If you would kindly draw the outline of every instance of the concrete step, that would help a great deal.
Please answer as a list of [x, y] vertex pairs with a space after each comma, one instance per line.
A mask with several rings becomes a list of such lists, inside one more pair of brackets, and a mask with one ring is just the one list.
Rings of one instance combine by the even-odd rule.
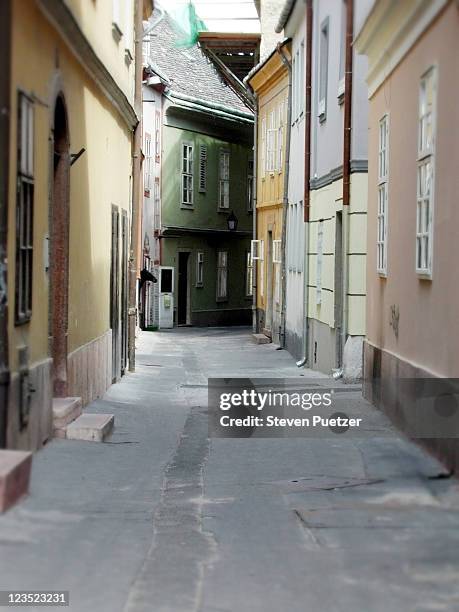
[[4, 512], [13, 505], [23, 496], [28, 493], [32, 459], [32, 452], [8, 450], [0, 450], [0, 512]]
[[114, 414], [98, 414], [84, 413], [66, 427], [66, 439], [103, 442], [106, 437], [112, 432], [114, 425]]
[[266, 344], [271, 343], [271, 339], [264, 334], [252, 334], [252, 338], [255, 343], [258, 344]]
[[66, 438], [66, 426], [79, 417], [82, 413], [82, 401], [81, 397], [67, 397], [65, 398], [53, 398], [53, 423], [54, 437], [62, 438]]

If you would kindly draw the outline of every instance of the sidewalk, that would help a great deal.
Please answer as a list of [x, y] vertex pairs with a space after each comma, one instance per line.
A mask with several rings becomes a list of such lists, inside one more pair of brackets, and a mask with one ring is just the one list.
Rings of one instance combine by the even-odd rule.
[[168, 332], [143, 334], [139, 342], [137, 373], [127, 376], [87, 410], [115, 413], [115, 434], [104, 444], [56, 439], [34, 457], [31, 496], [0, 518], [0, 589], [70, 590], [70, 610], [119, 612], [168, 611], [238, 612], [321, 611], [357, 612], [459, 610], [459, 488], [456, 480], [433, 479], [442, 469], [433, 459], [394, 432], [383, 415], [372, 409], [355, 390], [345, 393], [350, 414], [371, 414], [369, 435], [359, 438], [208, 439], [206, 409], [208, 376], [277, 377], [318, 376], [305, 370], [299, 371], [290, 355], [269, 345], [253, 345], [248, 329], [179, 329]]

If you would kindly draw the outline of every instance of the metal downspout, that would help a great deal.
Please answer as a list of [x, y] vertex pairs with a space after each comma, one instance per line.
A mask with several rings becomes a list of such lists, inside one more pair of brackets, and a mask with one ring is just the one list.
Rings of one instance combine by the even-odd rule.
[[286, 342], [286, 299], [287, 295], [286, 286], [286, 244], [287, 222], [289, 177], [290, 161], [291, 122], [292, 110], [292, 68], [291, 63], [285, 55], [282, 46], [278, 43], [277, 50], [280, 55], [282, 60], [288, 71], [288, 94], [287, 123], [285, 157], [284, 182], [283, 200], [282, 221], [281, 258], [281, 278], [282, 282], [281, 295], [281, 328], [279, 334], [281, 348], [285, 348]]

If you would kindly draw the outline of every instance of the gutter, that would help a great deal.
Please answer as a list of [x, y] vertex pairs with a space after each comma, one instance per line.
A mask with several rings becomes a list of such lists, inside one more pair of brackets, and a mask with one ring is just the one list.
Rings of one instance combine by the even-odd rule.
[[10, 375], [9, 368], [8, 325], [7, 260], [8, 217], [9, 159], [10, 107], [11, 49], [11, 0], [1, 0], [0, 5], [0, 64], [2, 77], [0, 81], [0, 448], [6, 448], [6, 437]]
[[277, 45], [277, 51], [280, 55], [282, 60], [288, 71], [288, 96], [287, 119], [286, 144], [285, 149], [284, 189], [283, 198], [282, 223], [281, 254], [281, 276], [282, 282], [281, 293], [282, 297], [281, 314], [281, 327], [279, 332], [280, 346], [285, 349], [286, 341], [285, 335], [286, 325], [286, 244], [287, 220], [290, 159], [291, 124], [292, 110], [292, 67], [291, 63], [285, 55], [283, 51], [283, 46], [281, 43]]
[[290, 17], [295, 5], [296, 0], [286, 0], [281, 12], [278, 23], [277, 24], [275, 30], [276, 33], [281, 33], [284, 28]]
[[191, 104], [197, 107], [203, 107], [211, 110], [214, 114], [216, 110], [221, 114], [225, 114], [234, 118], [241, 119], [249, 122], [253, 122], [253, 112], [248, 112], [240, 111], [219, 103], [215, 103], [200, 99], [178, 92], [170, 90], [165, 95], [170, 99], [180, 100]]

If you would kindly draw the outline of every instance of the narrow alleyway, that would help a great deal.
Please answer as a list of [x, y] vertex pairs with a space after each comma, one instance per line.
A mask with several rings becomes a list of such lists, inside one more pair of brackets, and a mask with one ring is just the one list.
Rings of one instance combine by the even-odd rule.
[[[334, 438], [208, 439], [206, 409], [208, 376], [296, 377], [300, 374], [291, 355], [270, 345], [253, 345], [248, 328], [218, 329], [179, 328], [168, 332], [144, 333], [138, 342], [137, 373], [127, 376], [89, 407], [91, 412], [114, 412], [116, 430], [105, 444], [55, 439], [34, 457], [30, 497], [0, 518], [0, 589], [61, 589], [70, 591], [70, 611], [119, 612], [244, 612], [315, 611], [363, 612], [459, 610], [459, 491], [456, 480], [435, 478], [442, 469], [432, 458], [399, 436], [382, 416], [361, 399], [358, 387], [340, 388], [350, 414], [371, 413], [369, 432], [357, 439], [338, 435]], [[305, 376], [319, 376], [303, 370]]]

